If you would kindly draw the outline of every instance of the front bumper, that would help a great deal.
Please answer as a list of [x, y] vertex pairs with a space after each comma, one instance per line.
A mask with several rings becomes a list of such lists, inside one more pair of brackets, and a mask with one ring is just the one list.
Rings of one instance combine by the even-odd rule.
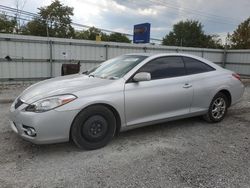
[[[19, 135], [24, 139], [33, 143], [38, 144], [46, 144], [64, 142], [69, 141], [70, 128], [75, 116], [77, 115], [78, 111], [76, 110], [61, 111], [53, 110], [41, 113], [27, 112], [23, 110], [27, 105], [23, 104], [16, 109], [14, 107], [14, 102], [11, 106], [10, 112], [9, 114], [11, 127], [13, 131]], [[27, 131], [27, 127], [33, 128], [36, 132], [36, 136], [28, 136]]]

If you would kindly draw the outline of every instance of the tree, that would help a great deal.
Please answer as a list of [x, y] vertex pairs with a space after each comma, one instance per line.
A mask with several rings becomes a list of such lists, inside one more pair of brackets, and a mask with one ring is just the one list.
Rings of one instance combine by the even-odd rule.
[[49, 6], [38, 8], [39, 10], [39, 18], [36, 18], [30, 22], [25, 26], [22, 28], [23, 34], [25, 34], [43, 36], [50, 35], [48, 36], [66, 38], [74, 37], [74, 30], [72, 26], [71, 25], [72, 19], [71, 21], [71, 16], [73, 16], [73, 8], [71, 7], [65, 6], [58, 0], [54, 0]]
[[2, 14], [0, 14], [0, 32], [3, 33], [11, 33], [15, 32], [15, 30], [16, 24], [17, 24], [15, 19], [8, 19], [6, 15]]
[[75, 39], [81, 39], [88, 40], [88, 36], [86, 32], [84, 30], [82, 31], [75, 31]]
[[92, 40], [96, 40], [96, 36], [101, 36], [101, 40], [103, 41], [107, 41], [109, 40], [109, 36], [106, 34], [102, 32], [100, 32], [102, 31], [94, 27], [90, 27], [88, 30], [78, 31], [75, 32], [75, 38], [78, 39]]
[[131, 42], [127, 36], [120, 33], [111, 33], [109, 36], [109, 41], [115, 42], [119, 42], [130, 43]]
[[232, 48], [241, 49], [250, 49], [250, 16], [249, 18], [240, 24], [230, 37], [229, 39], [231, 42], [231, 46]]
[[100, 32], [102, 31], [94, 27], [92, 27], [87, 30], [80, 32], [79, 37], [80, 35], [80, 38], [88, 40], [96, 40], [96, 36], [99, 35], [103, 34]]
[[[47, 25], [45, 20], [41, 20], [40, 18], [35, 18], [35, 19], [29, 22], [24, 26], [21, 26], [20, 31], [21, 29], [22, 34], [27, 35], [43, 36], [47, 36], [49, 34], [49, 30], [47, 30]], [[52, 32], [51, 34], [48, 36], [52, 36]]]
[[92, 40], [96, 40], [96, 36], [101, 36], [101, 40], [103, 41], [120, 42], [130, 43], [130, 40], [124, 35], [120, 33], [112, 33], [109, 35], [94, 27], [91, 27], [87, 30], [83, 31], [79, 31], [75, 32], [75, 38], [78, 39]]
[[206, 35], [203, 30], [203, 25], [198, 21], [192, 20], [189, 20], [185, 21], [181, 21], [174, 25], [173, 27], [173, 31], [170, 31], [163, 39], [163, 45], [184, 46], [189, 47], [193, 47], [214, 48], [221, 48], [220, 41], [216, 35]]

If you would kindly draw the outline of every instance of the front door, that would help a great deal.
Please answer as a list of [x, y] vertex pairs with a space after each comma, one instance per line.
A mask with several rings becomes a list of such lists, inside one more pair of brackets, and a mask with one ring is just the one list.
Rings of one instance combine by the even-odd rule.
[[125, 109], [127, 126], [149, 122], [158, 120], [162, 120], [168, 118], [183, 115], [189, 113], [190, 108], [190, 104], [192, 100], [193, 93], [193, 89], [188, 80], [185, 69], [184, 64], [181, 57], [175, 56], [168, 57], [164, 57], [158, 58], [149, 62], [142, 67], [136, 72], [149, 72], [151, 75], [151, 80], [149, 81], [135, 82], [131, 81], [125, 84]]

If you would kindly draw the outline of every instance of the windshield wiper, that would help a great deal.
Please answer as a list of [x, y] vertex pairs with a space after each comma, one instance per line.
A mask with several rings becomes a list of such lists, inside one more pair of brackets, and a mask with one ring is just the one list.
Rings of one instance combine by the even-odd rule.
[[111, 76], [107, 78], [111, 80], [116, 80], [120, 78], [115, 76]]

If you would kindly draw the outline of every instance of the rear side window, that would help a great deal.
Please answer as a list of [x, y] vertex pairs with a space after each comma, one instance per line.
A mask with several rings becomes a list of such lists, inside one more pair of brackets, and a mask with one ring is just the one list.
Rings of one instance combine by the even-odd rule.
[[186, 74], [185, 69], [185, 67], [183, 61], [181, 57], [173, 56], [169, 56], [171, 57], [166, 57], [158, 58], [149, 62], [140, 69], [139, 72], [147, 72], [151, 73], [151, 78], [152, 80], [159, 79], [174, 77], [182, 76]]
[[184, 62], [186, 67], [187, 73], [188, 74], [195, 74], [207, 72], [215, 70], [214, 68], [200, 61], [193, 58], [187, 57], [183, 57]]

